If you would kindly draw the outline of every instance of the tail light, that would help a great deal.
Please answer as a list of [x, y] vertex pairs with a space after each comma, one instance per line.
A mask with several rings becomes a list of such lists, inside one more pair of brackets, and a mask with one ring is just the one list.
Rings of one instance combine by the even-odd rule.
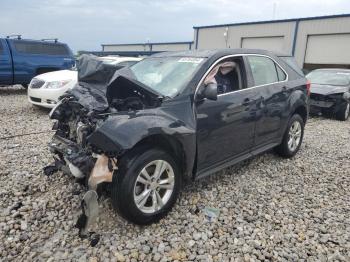
[[311, 83], [308, 79], [306, 85], [307, 95], [308, 96], [310, 96]]

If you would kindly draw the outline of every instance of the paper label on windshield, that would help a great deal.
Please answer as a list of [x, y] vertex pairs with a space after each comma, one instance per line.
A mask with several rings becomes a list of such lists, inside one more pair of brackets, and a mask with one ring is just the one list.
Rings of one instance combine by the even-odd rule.
[[180, 58], [178, 61], [178, 62], [187, 63], [191, 63], [198, 64], [203, 61], [203, 58], [186, 57], [185, 57], [184, 58]]

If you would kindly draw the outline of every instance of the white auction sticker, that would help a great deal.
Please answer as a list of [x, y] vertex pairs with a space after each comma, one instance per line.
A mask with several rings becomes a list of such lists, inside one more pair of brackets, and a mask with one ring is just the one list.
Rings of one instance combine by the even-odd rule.
[[198, 64], [203, 61], [203, 58], [187, 57], [182, 57], [184, 58], [180, 58], [178, 61], [178, 62], [189, 63], [193, 63]]

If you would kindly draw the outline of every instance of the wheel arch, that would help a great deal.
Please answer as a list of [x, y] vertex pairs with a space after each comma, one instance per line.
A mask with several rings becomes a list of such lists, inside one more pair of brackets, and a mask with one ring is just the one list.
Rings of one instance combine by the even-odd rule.
[[304, 122], [304, 124], [306, 123], [308, 116], [308, 112], [307, 107], [303, 105], [300, 105], [296, 107], [291, 115], [291, 116], [295, 114], [299, 114], [302, 118]]
[[186, 172], [188, 165], [186, 158], [186, 153], [184, 148], [182, 144], [178, 139], [173, 136], [168, 135], [164, 134], [154, 134], [144, 138], [139, 141], [133, 146], [132, 150], [136, 150], [139, 148], [158, 148], [163, 150], [171, 155], [178, 164], [183, 178], [187, 179]]

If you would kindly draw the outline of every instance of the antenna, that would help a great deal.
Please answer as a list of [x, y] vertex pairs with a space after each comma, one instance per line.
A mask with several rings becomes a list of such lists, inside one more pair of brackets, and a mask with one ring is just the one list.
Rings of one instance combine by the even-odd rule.
[[11, 34], [13, 35], [9, 35], [5, 38], [9, 38], [8, 39], [12, 37], [17, 37], [18, 41], [19, 40], [21, 39], [21, 35], [19, 34]]

